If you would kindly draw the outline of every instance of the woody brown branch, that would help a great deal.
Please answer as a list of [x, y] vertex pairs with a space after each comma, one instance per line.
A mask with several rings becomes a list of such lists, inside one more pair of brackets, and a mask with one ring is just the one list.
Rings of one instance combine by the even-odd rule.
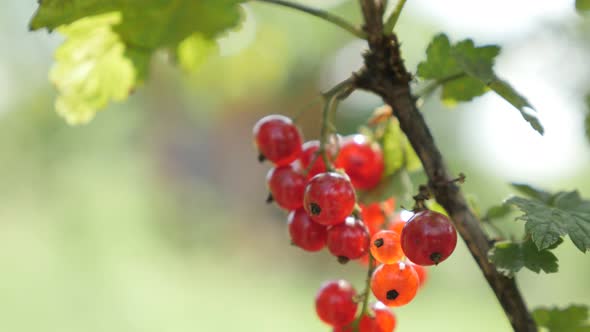
[[421, 160], [435, 198], [446, 210], [504, 310], [515, 332], [536, 332], [537, 328], [530, 314], [514, 279], [508, 278], [499, 273], [487, 258], [490, 245], [478, 219], [469, 208], [464, 197], [459, 188], [451, 179], [453, 179], [423, 117], [417, 108], [409, 86], [411, 76], [407, 71], [400, 54], [399, 44], [394, 34], [384, 35], [382, 19], [384, 10], [382, 0], [360, 0], [365, 22], [364, 29], [368, 36], [369, 50], [365, 55], [365, 67], [355, 75], [355, 86], [373, 92], [381, 97], [393, 109], [402, 129]]

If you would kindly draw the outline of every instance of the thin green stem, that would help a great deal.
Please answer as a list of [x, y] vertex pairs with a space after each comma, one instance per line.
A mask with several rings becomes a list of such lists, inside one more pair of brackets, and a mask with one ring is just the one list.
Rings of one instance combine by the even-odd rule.
[[270, 3], [298, 10], [317, 17], [327, 21], [340, 27], [354, 35], [362, 39], [366, 39], [366, 34], [362, 30], [346, 20], [338, 16], [326, 11], [320, 9], [314, 8], [304, 5], [283, 0], [256, 0], [254, 1], [265, 2]]
[[404, 6], [406, 2], [406, 0], [398, 0], [398, 1], [394, 10], [390, 15], [386, 21], [385, 25], [384, 26], [384, 33], [390, 33], [393, 31], [396, 24], [399, 18]]
[[359, 329], [360, 321], [364, 315], [368, 314], [369, 308], [369, 304], [368, 306], [370, 296], [370, 292], [371, 288], [370, 287], [371, 279], [374, 269], [373, 270], [374, 261], [374, 257], [369, 253], [369, 257], [368, 268], [363, 292], [360, 294], [359, 298], [362, 299], [361, 310], [359, 315], [355, 321], [351, 325], [353, 331], [357, 332], [361, 331]]
[[334, 113], [337, 108], [339, 102], [348, 96], [355, 88], [353, 85], [353, 78], [351, 77], [341, 82], [326, 92], [322, 93], [322, 97], [324, 98], [324, 106], [322, 112], [322, 122], [320, 132], [320, 144], [319, 151], [328, 171], [332, 171], [333, 167], [327, 152], [326, 145], [329, 140], [331, 126], [329, 120], [330, 114]]

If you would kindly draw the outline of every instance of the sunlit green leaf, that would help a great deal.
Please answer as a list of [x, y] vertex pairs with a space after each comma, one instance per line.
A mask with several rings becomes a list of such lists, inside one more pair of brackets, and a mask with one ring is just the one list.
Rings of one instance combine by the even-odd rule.
[[553, 195], [546, 201], [535, 199], [528, 199], [520, 197], [514, 197], [509, 199], [507, 203], [512, 204], [519, 208], [524, 214], [518, 218], [525, 221], [525, 231], [532, 236], [532, 239], [539, 250], [548, 248], [560, 240], [561, 236], [568, 235], [577, 248], [583, 252], [590, 249], [590, 201], [582, 199], [577, 191], [570, 192], [559, 192]]
[[82, 19], [73, 24], [58, 29], [67, 39], [57, 50], [55, 54], [56, 62], [50, 73], [50, 78], [57, 88], [59, 94], [55, 103], [57, 112], [65, 118], [68, 123], [73, 124], [86, 123], [92, 119], [96, 111], [104, 107], [111, 101], [119, 101], [125, 99], [131, 91], [136, 81], [134, 63], [124, 55], [125, 48], [118, 35], [111, 30], [111, 26], [120, 21], [120, 14], [113, 13]]
[[539, 274], [541, 270], [547, 273], [554, 273], [558, 271], [557, 257], [547, 249], [539, 250], [532, 241], [525, 241], [524, 243], [504, 242], [499, 242], [490, 250], [489, 255], [490, 261], [495, 264], [497, 269], [504, 274], [511, 276], [518, 272], [524, 267]]
[[538, 326], [546, 328], [550, 332], [590, 332], [590, 327], [588, 307], [584, 305], [571, 305], [565, 309], [553, 308], [539, 308], [533, 311], [533, 316]]
[[56, 102], [57, 111], [66, 117], [69, 123], [84, 123], [90, 120], [96, 111], [106, 106], [109, 100], [123, 100], [135, 86], [147, 78], [150, 59], [158, 49], [167, 48], [179, 56], [179, 62], [184, 69], [195, 71], [214, 47], [214, 40], [229, 28], [239, 25], [241, 12], [238, 4], [244, 0], [167, 0], [43, 0], [30, 23], [31, 29], [56, 29], [69, 39], [58, 51], [56, 56], [58, 63], [52, 71], [51, 77], [58, 87], [60, 94]]
[[527, 109], [534, 110], [528, 101], [506, 82], [500, 79], [496, 79], [496, 80], [489, 83], [488, 86], [499, 95], [511, 104], [518, 109], [521, 115], [535, 130], [541, 134], [544, 134], [544, 129], [537, 117], [529, 112]]

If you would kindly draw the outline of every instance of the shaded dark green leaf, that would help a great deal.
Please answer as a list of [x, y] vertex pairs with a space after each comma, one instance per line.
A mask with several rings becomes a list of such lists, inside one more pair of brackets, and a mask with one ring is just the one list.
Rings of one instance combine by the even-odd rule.
[[504, 204], [495, 205], [490, 207], [486, 212], [482, 218], [482, 220], [484, 220], [488, 221], [492, 219], [496, 219], [504, 217], [507, 215], [512, 211], [513, 211], [512, 207], [508, 204], [502, 203]]
[[547, 201], [543, 201], [536, 199], [528, 199], [520, 197], [512, 197], [507, 202], [514, 205], [520, 209], [524, 214], [518, 218], [526, 222], [525, 227], [526, 233], [531, 235], [532, 239], [539, 250], [546, 249], [554, 245], [560, 240], [561, 236], [568, 235], [576, 247], [583, 252], [590, 249], [590, 201], [582, 199], [577, 191], [570, 192], [559, 192], [551, 196]]
[[521, 183], [511, 183], [511, 186], [516, 189], [516, 190], [522, 194], [527, 196], [544, 202], [549, 202], [551, 198], [552, 194], [543, 190], [527, 184]]
[[568, 308], [560, 309], [555, 307], [551, 308], [539, 308], [534, 310], [532, 314], [534, 319], [538, 326], [547, 328], [549, 332], [590, 332], [590, 327], [588, 307], [584, 305], [570, 305]]
[[547, 249], [542, 250], [538, 250], [534, 243], [530, 240], [523, 243], [503, 242], [496, 243], [489, 253], [489, 258], [491, 262], [495, 264], [497, 269], [501, 272], [509, 276], [513, 275], [519, 271], [524, 267], [539, 274], [542, 270], [546, 273], [554, 273], [558, 271], [557, 257]]

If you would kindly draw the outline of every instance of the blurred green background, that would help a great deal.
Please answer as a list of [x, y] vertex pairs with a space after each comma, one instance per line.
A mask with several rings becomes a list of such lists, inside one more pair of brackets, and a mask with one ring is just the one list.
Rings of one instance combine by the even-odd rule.
[[[164, 53], [153, 60], [151, 79], [126, 102], [110, 106], [86, 126], [70, 127], [52, 111], [55, 91], [47, 79], [54, 49], [61, 41], [60, 36], [27, 32], [27, 23], [36, 6], [32, 1], [8, 0], [0, 2], [0, 178], [0, 330], [17, 332], [134, 331], [330, 331], [314, 316], [313, 297], [325, 279], [347, 278], [361, 289], [365, 270], [358, 264], [339, 265], [327, 253], [307, 254], [289, 245], [284, 213], [264, 203], [266, 165], [258, 165], [251, 141], [251, 126], [263, 115], [271, 113], [295, 114], [308, 107], [300, 122], [307, 138], [317, 137], [319, 108], [309, 106], [318, 93], [358, 69], [364, 44], [328, 24], [302, 14], [256, 2], [246, 6], [247, 20], [242, 29], [220, 40], [221, 55], [209, 58], [199, 72], [187, 75], [167, 63]], [[535, 104], [548, 134], [539, 138], [509, 105], [492, 94], [450, 110], [434, 98], [424, 104], [425, 116], [453, 171], [468, 174], [464, 190], [475, 197], [481, 210], [510, 196], [509, 181], [527, 182], [553, 190], [579, 189], [585, 197], [590, 197], [590, 153], [583, 132], [584, 94], [590, 91], [590, 23], [574, 12], [573, 1], [496, 1], [492, 3], [456, 0], [444, 1], [409, 0], [398, 27], [407, 66], [413, 71], [432, 35], [443, 30], [455, 39], [472, 37], [479, 43], [497, 42], [505, 46], [497, 64], [498, 71]], [[494, 296], [461, 242], [452, 258], [430, 271], [430, 281], [410, 305], [395, 310], [400, 331], [510, 331], [509, 325]], [[590, 303], [590, 261], [567, 240], [556, 252], [560, 260], [560, 273], [551, 275], [522, 272], [517, 276], [529, 306]], [[353, 132], [380, 102], [368, 94], [356, 93], [341, 108], [337, 121], [342, 133]], [[358, 22], [360, 18], [355, 1], [311, 0], [305, 2], [326, 8]], [[500, 224], [516, 236], [523, 225], [507, 219]]]

